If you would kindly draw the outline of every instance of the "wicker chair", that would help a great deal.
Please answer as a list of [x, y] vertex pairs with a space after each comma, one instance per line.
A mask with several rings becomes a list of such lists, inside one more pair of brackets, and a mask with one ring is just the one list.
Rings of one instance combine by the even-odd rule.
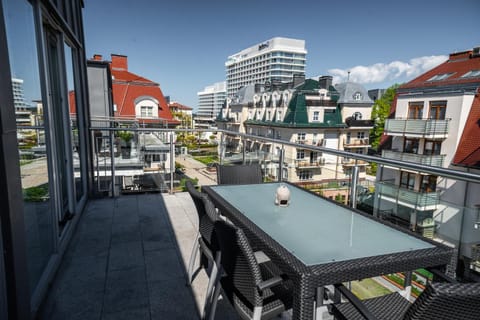
[[228, 298], [242, 319], [270, 319], [291, 308], [292, 304], [292, 282], [283, 278], [279, 269], [269, 260], [260, 263], [256, 258], [254, 253], [242, 230], [228, 222], [220, 220], [215, 222], [215, 231], [221, 251], [221, 267], [216, 280], [215, 289], [212, 301], [212, 306], [209, 311], [209, 319], [214, 319], [216, 306], [221, 289], [223, 289], [223, 296]]
[[361, 301], [342, 285], [336, 285], [336, 288], [346, 297], [349, 302], [345, 303], [333, 304], [331, 310], [336, 319], [346, 319], [350, 320], [354, 319], [383, 320], [418, 319], [425, 320], [429, 319], [442, 320], [471, 320], [480, 319], [480, 283], [443, 283], [437, 282], [428, 284], [423, 293], [411, 304], [404, 298], [397, 293], [390, 294], [383, 296]]
[[247, 165], [217, 165], [217, 184], [245, 184], [262, 183], [262, 174], [260, 166], [258, 163], [254, 163]]
[[[205, 267], [211, 278], [207, 289], [206, 298], [207, 300], [211, 296], [213, 288], [213, 283], [212, 279], [215, 279], [218, 271], [217, 265], [220, 258], [219, 253], [220, 253], [214, 232], [214, 222], [219, 219], [219, 215], [216, 210], [213, 204], [209, 199], [207, 195], [196, 190], [191, 181], [189, 179], [186, 183], [186, 188], [193, 200], [198, 214], [199, 227], [191, 253], [187, 273], [187, 286], [192, 284], [194, 277], [194, 267], [197, 254], [200, 250], [201, 255], [199, 268]], [[208, 302], [206, 301], [204, 308], [208, 308]]]

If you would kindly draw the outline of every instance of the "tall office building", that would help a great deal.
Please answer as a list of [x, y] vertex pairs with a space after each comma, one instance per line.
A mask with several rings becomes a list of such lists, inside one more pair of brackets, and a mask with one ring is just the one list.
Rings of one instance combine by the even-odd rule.
[[266, 41], [245, 49], [228, 57], [228, 59], [225, 64], [227, 75], [227, 96], [231, 96], [240, 88], [250, 84], [270, 82], [285, 82], [292, 81], [294, 75], [298, 75], [305, 76], [306, 52], [304, 40], [276, 37]]
[[203, 91], [197, 93], [198, 99], [198, 108], [197, 113], [195, 119], [195, 123], [197, 127], [204, 127], [208, 128], [212, 126], [215, 122], [217, 116], [221, 109], [226, 97], [226, 82], [225, 81], [221, 82], [218, 82], [206, 87], [205, 87]]

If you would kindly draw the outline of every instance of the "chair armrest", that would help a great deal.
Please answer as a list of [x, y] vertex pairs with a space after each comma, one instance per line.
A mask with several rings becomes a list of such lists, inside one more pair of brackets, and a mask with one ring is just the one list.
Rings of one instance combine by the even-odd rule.
[[435, 282], [439, 282], [439, 280], [444, 282], [453, 283], [457, 283], [459, 282], [455, 279], [448, 276], [441, 270], [437, 268], [427, 268], [428, 271], [432, 273], [434, 277], [433, 281]]
[[273, 287], [282, 283], [283, 282], [283, 278], [279, 276], [276, 276], [269, 279], [263, 281], [257, 284], [257, 289], [261, 292], [265, 291], [265, 290]]
[[342, 284], [335, 284], [335, 288], [348, 300], [351, 304], [365, 319], [370, 320], [378, 320], [366, 307], [359, 298], [354, 295], [351, 291]]

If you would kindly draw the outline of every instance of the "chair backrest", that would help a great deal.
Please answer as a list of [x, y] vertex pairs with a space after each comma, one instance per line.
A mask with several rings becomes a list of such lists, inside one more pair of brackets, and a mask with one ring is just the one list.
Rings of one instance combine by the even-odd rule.
[[207, 244], [207, 245], [211, 246], [215, 237], [213, 233], [214, 226], [213, 223], [219, 219], [219, 215], [216, 210], [213, 204], [209, 199], [207, 194], [197, 191], [190, 180], [187, 180], [185, 185], [187, 190], [192, 198], [194, 202], [197, 211], [199, 223], [199, 230], [200, 234]]
[[252, 249], [242, 230], [228, 222], [221, 220], [215, 221], [215, 233], [220, 247], [221, 255], [221, 265], [225, 275], [221, 279], [221, 283], [225, 293], [232, 304], [234, 304], [235, 297], [241, 300], [247, 306], [251, 308], [262, 305], [262, 298], [257, 290], [257, 286], [262, 280], [260, 269], [257, 263]]
[[261, 168], [258, 163], [254, 163], [247, 165], [217, 165], [217, 184], [241, 184], [262, 183], [262, 177]]
[[404, 319], [434, 319], [463, 320], [471, 320], [480, 319], [480, 283], [442, 283], [438, 282], [429, 284], [424, 291], [409, 308], [405, 314]]

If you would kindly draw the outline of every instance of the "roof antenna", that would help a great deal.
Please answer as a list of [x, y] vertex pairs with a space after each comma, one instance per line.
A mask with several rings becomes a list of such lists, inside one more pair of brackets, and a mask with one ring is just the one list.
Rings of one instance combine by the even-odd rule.
[[347, 82], [349, 81], [350, 73], [350, 71], [348, 71]]

